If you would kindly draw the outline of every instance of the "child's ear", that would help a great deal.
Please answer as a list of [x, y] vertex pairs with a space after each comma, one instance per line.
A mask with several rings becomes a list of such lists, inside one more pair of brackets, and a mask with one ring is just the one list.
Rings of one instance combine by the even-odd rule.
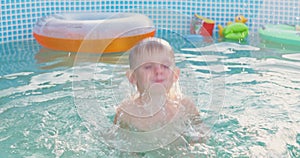
[[126, 77], [127, 77], [129, 82], [132, 84], [136, 85], [136, 78], [134, 74], [134, 71], [130, 70], [129, 70], [127, 71], [126, 72]]
[[173, 82], [177, 82], [179, 78], [180, 73], [180, 69], [176, 67], [174, 69]]

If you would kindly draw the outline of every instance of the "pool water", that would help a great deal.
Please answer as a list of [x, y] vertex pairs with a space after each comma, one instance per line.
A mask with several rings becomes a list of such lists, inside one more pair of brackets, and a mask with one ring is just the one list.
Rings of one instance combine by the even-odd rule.
[[[133, 156], [129, 153], [123, 152], [106, 145], [102, 138], [91, 128], [91, 124], [107, 120], [101, 123], [101, 127], [108, 128], [112, 125], [116, 105], [129, 93], [125, 75], [127, 60], [126, 53], [101, 56], [54, 51], [43, 48], [34, 41], [34, 40], [9, 43], [0, 45], [0, 147], [0, 157], [124, 157]], [[171, 152], [166, 148], [164, 153], [158, 153], [160, 157], [183, 157], [192, 155], [202, 157], [300, 157], [300, 51], [269, 47], [255, 40], [244, 43], [260, 48], [260, 50], [239, 50], [229, 49], [223, 52], [213, 51], [196, 52], [180, 50], [183, 48], [208, 46], [214, 43], [209, 40], [204, 42], [200, 39], [193, 39], [173, 33], [158, 32], [156, 36], [164, 38], [169, 41], [176, 51], [176, 64], [181, 70], [180, 85], [184, 93], [192, 97], [201, 114], [201, 119], [208, 129], [206, 140], [192, 145], [179, 152]], [[147, 153], [134, 155], [146, 158]]]

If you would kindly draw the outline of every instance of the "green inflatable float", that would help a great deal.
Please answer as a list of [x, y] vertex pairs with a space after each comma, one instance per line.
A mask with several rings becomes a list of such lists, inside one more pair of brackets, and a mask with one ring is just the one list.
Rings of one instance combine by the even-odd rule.
[[224, 28], [223, 33], [224, 37], [227, 39], [240, 40], [246, 38], [248, 35], [248, 27], [243, 23], [234, 23], [232, 24], [231, 24]]
[[229, 22], [226, 27], [223, 28], [221, 25], [218, 25], [219, 32], [219, 36], [227, 39], [236, 40], [242, 40], [248, 36], [248, 32], [249, 32], [247, 25], [244, 24], [248, 21], [247, 20], [244, 16], [240, 15], [235, 18], [235, 23]]
[[266, 41], [268, 41], [281, 44], [285, 44], [289, 45], [300, 46], [300, 30], [299, 26], [295, 26], [282, 24], [272, 25], [273, 24], [268, 24], [259, 29], [259, 34], [260, 38]]

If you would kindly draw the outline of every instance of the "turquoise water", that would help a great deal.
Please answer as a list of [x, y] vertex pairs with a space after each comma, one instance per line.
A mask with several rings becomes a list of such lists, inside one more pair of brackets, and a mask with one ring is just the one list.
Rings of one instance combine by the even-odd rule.
[[[147, 152], [142, 154], [131, 155], [108, 146], [95, 129], [91, 128], [92, 123], [100, 124], [104, 128], [108, 128], [112, 125], [112, 121], [117, 103], [128, 94], [125, 75], [127, 67], [126, 54], [107, 55], [100, 57], [96, 55], [76, 54], [65, 52], [56, 52], [41, 47], [34, 41], [7, 43], [0, 45], [0, 147], [0, 157], [110, 157], [147, 156]], [[231, 49], [222, 52], [212, 51], [203, 52], [181, 51], [182, 48], [201, 47], [212, 45], [211, 41], [205, 42], [201, 40], [170, 33], [158, 33], [157, 36], [167, 39], [176, 50], [176, 62], [181, 71], [180, 85], [184, 93], [192, 97], [201, 113], [201, 119], [206, 125], [206, 140], [182, 149], [179, 153], [166, 148], [160, 153], [160, 157], [184, 157], [188, 155], [203, 157], [300, 157], [300, 51], [274, 48], [258, 42], [245, 42], [261, 50], [237, 50]]]

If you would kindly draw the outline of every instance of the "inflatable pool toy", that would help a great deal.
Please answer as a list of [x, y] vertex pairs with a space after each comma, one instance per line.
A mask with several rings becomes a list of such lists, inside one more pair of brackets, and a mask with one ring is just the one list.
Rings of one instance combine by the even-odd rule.
[[248, 27], [244, 24], [248, 21], [244, 16], [240, 15], [236, 17], [235, 16], [235, 21], [234, 23], [230, 22], [228, 22], [226, 27], [223, 28], [219, 23], [218, 27], [219, 31], [219, 36], [227, 39], [238, 40], [242, 40], [248, 36]]
[[235, 17], [235, 23], [229, 22], [228, 22], [226, 27], [224, 29], [219, 23], [218, 27], [219, 31], [219, 36], [228, 39], [237, 40], [241, 40], [247, 37], [248, 35], [248, 27], [244, 24], [248, 21], [244, 16], [240, 15]]
[[145, 38], [155, 36], [155, 29], [151, 20], [146, 15], [131, 13], [66, 13], [64, 14], [56, 14], [40, 18], [37, 22], [33, 29], [33, 35], [39, 44], [50, 49], [71, 52], [103, 53], [122, 52], [126, 51], [136, 44], [139, 41]]
[[282, 24], [272, 25], [273, 24], [268, 24], [259, 29], [259, 32], [260, 38], [266, 41], [274, 42], [277, 43], [291, 45], [300, 46], [300, 30], [297, 31], [297, 26], [294, 26]]
[[201, 16], [197, 14], [193, 14], [195, 15], [193, 16], [190, 24], [190, 33], [192, 34], [196, 34], [204, 36], [211, 36], [213, 35], [213, 31], [215, 22], [212, 20]]
[[139, 41], [145, 38], [154, 36], [155, 30], [152, 21], [147, 16], [139, 14], [129, 13], [68, 13], [64, 14], [56, 14], [44, 17], [38, 20], [33, 30], [33, 35], [38, 42], [43, 46], [50, 49], [71, 52], [103, 53], [119, 52], [123, 52], [129, 49]]

